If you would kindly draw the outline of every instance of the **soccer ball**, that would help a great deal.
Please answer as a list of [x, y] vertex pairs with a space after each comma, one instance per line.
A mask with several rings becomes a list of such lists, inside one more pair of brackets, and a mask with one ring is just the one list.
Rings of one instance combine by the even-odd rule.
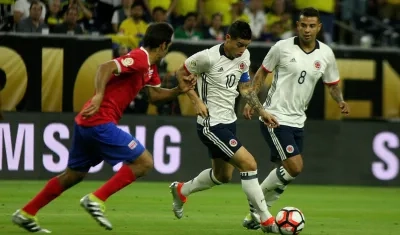
[[297, 235], [303, 230], [305, 226], [305, 218], [303, 213], [298, 209], [294, 207], [283, 207], [278, 213], [275, 219], [275, 221], [278, 227], [281, 234], [286, 235]]

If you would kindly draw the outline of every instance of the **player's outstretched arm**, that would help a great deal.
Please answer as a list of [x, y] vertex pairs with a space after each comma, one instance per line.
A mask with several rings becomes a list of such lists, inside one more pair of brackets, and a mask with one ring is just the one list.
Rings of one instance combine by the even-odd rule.
[[329, 91], [332, 98], [338, 103], [342, 113], [346, 115], [348, 115], [350, 111], [349, 108], [348, 104], [344, 101], [343, 96], [341, 89], [338, 84], [338, 83], [334, 84], [328, 84]]
[[195, 82], [194, 75], [189, 75], [181, 74], [177, 73], [178, 86], [174, 88], [170, 89], [163, 88], [159, 87], [153, 87], [151, 86], [146, 88], [148, 93], [149, 101], [150, 102], [154, 104], [160, 104], [158, 103], [169, 101], [174, 99], [181, 94], [186, 93], [194, 88], [195, 84]]
[[158, 105], [164, 102], [167, 102], [173, 100], [181, 94], [185, 93], [178, 87], [174, 87], [176, 88], [169, 89], [158, 87], [145, 87], [147, 94], [149, 98], [148, 99], [150, 103]]

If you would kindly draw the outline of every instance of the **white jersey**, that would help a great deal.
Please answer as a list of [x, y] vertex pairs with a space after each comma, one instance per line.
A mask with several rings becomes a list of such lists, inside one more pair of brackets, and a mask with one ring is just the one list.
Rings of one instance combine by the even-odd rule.
[[264, 59], [262, 64], [262, 68], [269, 73], [276, 71], [264, 105], [265, 110], [276, 116], [280, 124], [295, 127], [302, 128], [306, 120], [306, 116], [305, 112], [313, 94], [316, 83], [321, 77], [325, 84], [335, 84], [339, 82], [339, 74], [334, 54], [330, 47], [321, 42], [317, 41], [315, 50], [308, 53], [304, 52], [300, 47], [298, 37], [293, 37], [288, 39], [279, 41], [272, 47]]
[[247, 49], [240, 58], [230, 59], [224, 54], [224, 44], [220, 44], [199, 52], [193, 55], [186, 60], [184, 66], [188, 73], [198, 75], [197, 86], [199, 97], [204, 102], [208, 109], [209, 117], [204, 119], [200, 116], [197, 117], [197, 122], [204, 126], [213, 126], [219, 124], [227, 124], [235, 122], [237, 118], [234, 110], [235, 100], [239, 93], [238, 93], [237, 89], [239, 82], [248, 82], [250, 79], [248, 72], [250, 64], [250, 54]]

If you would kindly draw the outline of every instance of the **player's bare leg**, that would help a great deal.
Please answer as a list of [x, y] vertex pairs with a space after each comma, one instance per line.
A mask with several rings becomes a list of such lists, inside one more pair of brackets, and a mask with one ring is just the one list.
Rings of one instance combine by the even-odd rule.
[[108, 219], [104, 216], [105, 208], [105, 202], [109, 197], [123, 188], [129, 185], [137, 179], [137, 178], [145, 176], [153, 167], [153, 161], [151, 155], [146, 149], [136, 160], [129, 164], [124, 164], [116, 174], [108, 181], [96, 191], [83, 197], [80, 201], [81, 206], [103, 227], [108, 230], [112, 230], [112, 225]]
[[193, 179], [189, 181], [184, 183], [180, 182], [173, 182], [170, 186], [171, 193], [173, 197], [173, 211], [176, 217], [179, 219], [183, 217], [183, 206], [186, 201], [188, 196], [193, 193], [209, 189], [215, 186], [230, 182], [234, 168], [231, 164], [221, 158], [212, 159], [212, 168], [207, 169], [201, 172], [198, 176]]
[[68, 168], [65, 172], [54, 178], [50, 179], [42, 190], [27, 204], [23, 208], [18, 210], [13, 214], [12, 219], [13, 223], [30, 232], [43, 232], [48, 233], [51, 231], [41, 228], [39, 225], [36, 216], [39, 210], [55, 199], [59, 196], [66, 190], [70, 188], [83, 180], [87, 173], [88, 172], [84, 172], [76, 171]]
[[278, 229], [274, 221], [274, 218], [268, 210], [267, 205], [265, 201], [263, 192], [260, 186], [258, 181], [257, 170], [257, 164], [253, 156], [242, 146], [234, 155], [231, 159], [231, 163], [240, 171], [242, 186], [243, 190], [247, 196], [249, 202], [253, 205], [255, 210], [259, 216], [261, 229], [265, 232], [269, 233], [270, 232], [278, 233]]

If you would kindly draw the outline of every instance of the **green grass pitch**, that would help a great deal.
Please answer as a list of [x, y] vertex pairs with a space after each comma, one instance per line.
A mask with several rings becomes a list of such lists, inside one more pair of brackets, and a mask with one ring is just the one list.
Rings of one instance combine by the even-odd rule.
[[[171, 198], [168, 187], [168, 183], [159, 183], [137, 182], [111, 197], [107, 202], [107, 215], [113, 224], [114, 230], [106, 231], [97, 225], [94, 220], [79, 207], [79, 199], [99, 186], [104, 182], [86, 181], [66, 192], [59, 198], [40, 211], [38, 215], [42, 226], [50, 230], [56, 235], [100, 235], [104, 234], [115, 235], [131, 234], [144, 235], [241, 235], [262, 234], [261, 230], [255, 231], [247, 231], [241, 227], [241, 223], [248, 210], [244, 194], [239, 184], [225, 185], [191, 195], [185, 207], [185, 217], [180, 220], [175, 219], [171, 210]], [[309, 186], [291, 185], [274, 206], [271, 212], [275, 215], [279, 209], [285, 206], [292, 206], [300, 208], [306, 216], [306, 225], [302, 235], [400, 235], [400, 188], [349, 187], [327, 186]], [[42, 188], [44, 181], [0, 181], [0, 235], [28, 234], [11, 223], [10, 215], [28, 201], [36, 192]]]

